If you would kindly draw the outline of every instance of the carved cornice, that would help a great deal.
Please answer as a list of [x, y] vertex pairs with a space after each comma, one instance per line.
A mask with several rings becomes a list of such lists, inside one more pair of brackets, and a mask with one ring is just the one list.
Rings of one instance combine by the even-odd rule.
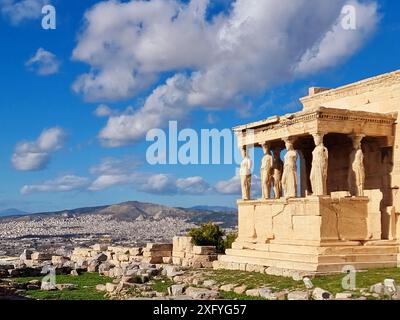
[[397, 115], [392, 113], [376, 113], [361, 111], [357, 111], [342, 109], [320, 107], [311, 109], [293, 114], [287, 115], [280, 117], [277, 116], [260, 121], [241, 126], [235, 127], [233, 130], [237, 133], [243, 132], [249, 130], [253, 130], [256, 132], [261, 131], [278, 129], [294, 125], [300, 123], [305, 123], [315, 121], [342, 121], [358, 123], [361, 122], [384, 126], [392, 126], [395, 122], [397, 118]]

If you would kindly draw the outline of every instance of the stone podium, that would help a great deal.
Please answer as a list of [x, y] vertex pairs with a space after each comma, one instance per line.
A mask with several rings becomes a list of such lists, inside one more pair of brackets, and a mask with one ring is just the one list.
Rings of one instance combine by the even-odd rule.
[[305, 109], [297, 113], [274, 117], [234, 128], [240, 148], [269, 146], [267, 151], [273, 158], [273, 163], [281, 163], [284, 157], [283, 168], [274, 174], [273, 188], [283, 189], [283, 194], [278, 194], [275, 199], [262, 198], [238, 201], [238, 237], [231, 248], [214, 263], [214, 268], [221, 268], [251, 271], [272, 268], [280, 275], [289, 275], [293, 272], [312, 274], [342, 272], [343, 268], [350, 265], [357, 270], [400, 266], [400, 147], [400, 128], [397, 124], [400, 107], [400, 70], [335, 89], [320, 89], [311, 88], [309, 96], [301, 99]]

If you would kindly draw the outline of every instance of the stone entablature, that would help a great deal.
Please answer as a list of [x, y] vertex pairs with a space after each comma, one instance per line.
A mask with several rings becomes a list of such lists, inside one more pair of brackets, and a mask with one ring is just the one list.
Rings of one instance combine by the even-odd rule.
[[301, 136], [309, 134], [322, 133], [330, 133], [363, 135], [368, 136], [383, 137], [387, 138], [389, 142], [393, 140], [394, 136], [394, 127], [397, 117], [397, 113], [387, 113], [387, 114], [331, 108], [318, 107], [308, 110], [283, 116], [277, 116], [242, 126], [235, 127], [234, 130], [238, 137], [238, 142], [240, 146], [253, 145], [261, 145], [266, 142], [271, 142], [289, 137]]

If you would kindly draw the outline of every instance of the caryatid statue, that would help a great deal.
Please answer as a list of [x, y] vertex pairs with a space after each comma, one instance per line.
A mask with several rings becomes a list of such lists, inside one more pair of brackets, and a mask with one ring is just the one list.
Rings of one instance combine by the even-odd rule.
[[242, 199], [245, 200], [250, 200], [251, 196], [250, 197], [251, 191], [251, 178], [252, 162], [250, 158], [248, 157], [246, 145], [242, 148], [242, 153], [243, 159], [241, 163], [240, 170], [241, 183], [242, 193]]
[[282, 178], [282, 185], [285, 198], [291, 198], [296, 197], [297, 193], [298, 178], [297, 175], [297, 160], [298, 156], [296, 151], [294, 150], [293, 141], [289, 139], [285, 139], [285, 144], [287, 152], [284, 158], [284, 166]]
[[328, 149], [324, 146], [323, 141], [323, 134], [314, 134], [313, 136], [316, 147], [312, 153], [312, 165], [310, 177], [311, 184], [313, 195], [320, 196], [327, 195], [327, 181], [328, 159]]
[[270, 197], [271, 186], [272, 180], [272, 172], [273, 158], [270, 152], [270, 148], [269, 144], [265, 143], [262, 147], [263, 149], [264, 155], [262, 159], [261, 168], [261, 179], [262, 195], [263, 199], [269, 199]]
[[274, 195], [277, 200], [281, 197], [282, 193], [282, 186], [281, 182], [282, 176], [283, 167], [283, 163], [280, 157], [280, 152], [282, 151], [278, 148], [275, 148], [273, 151], [274, 158], [273, 156], [272, 175], [273, 185]]
[[364, 136], [359, 135], [352, 137], [353, 141], [353, 147], [354, 149], [350, 155], [350, 164], [348, 178], [349, 190], [351, 194], [360, 197], [364, 196], [365, 176], [364, 157], [363, 152], [361, 146], [361, 142]]

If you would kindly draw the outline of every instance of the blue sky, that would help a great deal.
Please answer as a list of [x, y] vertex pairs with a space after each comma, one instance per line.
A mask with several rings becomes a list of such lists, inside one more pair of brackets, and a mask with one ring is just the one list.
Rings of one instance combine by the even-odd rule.
[[[26, 1], [0, 0], [0, 36], [3, 44], [0, 53], [0, 105], [2, 113], [0, 144], [0, 210], [12, 207], [32, 212], [108, 204], [132, 200], [155, 202], [173, 206], [214, 205], [235, 206], [238, 186], [235, 176], [236, 165], [148, 165], [145, 156], [150, 143], [145, 141], [145, 133], [152, 128], [166, 128], [169, 120], [177, 120], [179, 128], [192, 128], [198, 131], [207, 128], [223, 129], [275, 115], [298, 111], [302, 108], [297, 98], [306, 95], [309, 86], [335, 87], [375, 75], [399, 69], [400, 4], [396, 1], [311, 1], [299, 1], [294, 6], [292, 1], [210, 1], [196, 0], [190, 1], [106, 1], [95, 7], [97, 1], [52, 1], [57, 13], [57, 30], [42, 30], [40, 8], [51, 1], [34, 0], [38, 7], [25, 8]], [[357, 30], [343, 30], [339, 28], [342, 7], [348, 3], [356, 7]], [[102, 117], [95, 114], [101, 104], [106, 112]], [[261, 153], [257, 150], [255, 167], [257, 167]], [[127, 126], [121, 127], [121, 119], [126, 119]]]

